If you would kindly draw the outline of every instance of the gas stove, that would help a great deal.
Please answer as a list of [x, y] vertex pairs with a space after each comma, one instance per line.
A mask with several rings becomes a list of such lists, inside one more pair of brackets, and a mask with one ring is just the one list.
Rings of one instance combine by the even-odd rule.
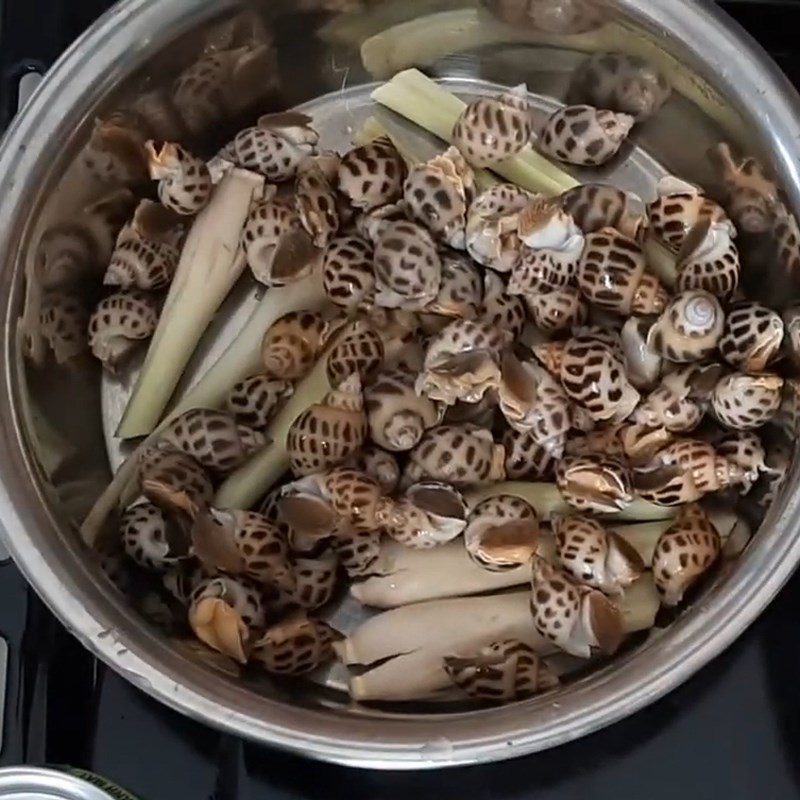
[[[432, 798], [439, 795], [446, 781], [448, 795], [476, 800], [591, 798], [598, 800], [640, 797], [649, 800], [704, 800], [708, 798], [784, 800], [800, 797], [800, 683], [795, 678], [800, 649], [795, 610], [800, 606], [800, 577], [792, 581], [756, 624], [734, 646], [679, 689], [651, 707], [609, 729], [553, 751], [497, 765], [456, 769], [445, 773], [378, 773], [314, 763], [219, 733], [163, 707], [99, 663], [66, 632], [32, 592], [12, 563], [0, 553], [0, 679], [2, 714], [0, 764], [68, 764], [101, 774], [145, 800], [251, 800], [269, 798], [306, 800]], [[44, 72], [71, 40], [111, 4], [105, 0], [0, 0], [0, 113], [5, 126], [29, 87], [23, 76]], [[795, 35], [800, 26], [800, 0], [721, 2], [765, 47], [800, 87], [800, 58]]]

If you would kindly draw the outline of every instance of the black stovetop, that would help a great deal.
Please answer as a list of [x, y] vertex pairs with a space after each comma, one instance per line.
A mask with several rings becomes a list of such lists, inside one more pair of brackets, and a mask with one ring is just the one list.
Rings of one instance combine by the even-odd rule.
[[[9, 644], [8, 687], [0, 764], [72, 764], [104, 775], [146, 800], [398, 800], [435, 798], [442, 794], [470, 800], [558, 800], [590, 798], [597, 800], [709, 800], [787, 800], [800, 797], [800, 682], [796, 677], [800, 654], [797, 613], [800, 603], [800, 576], [794, 579], [764, 615], [732, 648], [667, 698], [611, 728], [554, 751], [492, 766], [466, 768], [440, 773], [386, 773], [359, 771], [315, 763], [223, 735], [166, 709], [96, 661], [49, 614], [10, 562], [0, 566], [0, 634]], [[2, 79], [0, 109], [11, 109], [14, 77], [46, 67], [83, 28], [112, 3], [103, 0], [0, 0], [0, 63]], [[800, 0], [749, 2], [722, 2], [775, 57], [793, 81], [800, 86]]]

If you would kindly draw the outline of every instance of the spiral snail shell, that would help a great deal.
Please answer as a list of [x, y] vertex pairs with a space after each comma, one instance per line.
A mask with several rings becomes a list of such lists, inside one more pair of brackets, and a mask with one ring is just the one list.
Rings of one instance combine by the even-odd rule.
[[649, 348], [671, 361], [682, 363], [702, 360], [714, 352], [723, 334], [725, 317], [722, 307], [715, 296], [704, 290], [690, 290], [675, 296], [650, 330], [647, 343]]

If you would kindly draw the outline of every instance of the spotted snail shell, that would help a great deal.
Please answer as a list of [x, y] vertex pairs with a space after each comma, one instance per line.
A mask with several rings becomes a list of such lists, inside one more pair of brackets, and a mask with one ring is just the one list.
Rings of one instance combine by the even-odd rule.
[[581, 325], [586, 321], [588, 314], [588, 307], [577, 287], [568, 286], [562, 289], [540, 294], [525, 295], [524, 299], [529, 312], [536, 326], [546, 333], [555, 333], [568, 330]]
[[703, 290], [692, 290], [680, 294], [674, 297], [657, 321], [652, 327], [648, 336], [648, 347], [671, 361], [682, 363], [701, 360], [711, 355], [716, 348], [723, 334], [725, 318], [721, 305], [715, 296]]
[[188, 618], [191, 627], [198, 639], [213, 649], [230, 657], [242, 664], [246, 664], [252, 639], [252, 631], [263, 626], [265, 622], [265, 613], [258, 589], [245, 579], [221, 575], [201, 581], [192, 595]]
[[524, 84], [494, 98], [484, 97], [469, 103], [457, 120], [452, 131], [451, 141], [461, 152], [469, 163], [477, 167], [490, 167], [519, 153], [528, 143], [533, 133], [527, 98], [527, 90]]
[[[40, 313], [40, 331], [52, 352], [57, 364], [64, 364], [77, 357], [89, 349], [89, 340], [87, 332], [88, 313], [81, 300], [73, 295], [58, 291], [50, 291], [43, 297]], [[109, 325], [113, 316], [109, 313]]]
[[470, 698], [493, 703], [503, 703], [524, 700], [555, 688], [559, 685], [558, 677], [529, 646], [517, 640], [504, 640], [481, 648], [476, 654], [468, 656], [447, 656], [444, 660], [444, 667], [451, 681]]
[[120, 521], [120, 537], [125, 551], [130, 558], [141, 566], [147, 569], [162, 571], [175, 566], [188, 556], [188, 540], [181, 530], [174, 526], [162, 509], [146, 500], [139, 500], [125, 510]]
[[265, 375], [270, 378], [285, 380], [296, 380], [302, 378], [311, 370], [323, 347], [327, 326], [322, 316], [313, 312], [301, 311], [286, 314], [274, 323], [267, 331], [263, 339], [261, 352]]
[[598, 166], [604, 164], [616, 155], [634, 125], [635, 119], [627, 114], [619, 113], [586, 105], [576, 105], [556, 110], [549, 118], [540, 131], [537, 146], [541, 152], [566, 163], [581, 166]]
[[714, 415], [724, 426], [738, 430], [753, 430], [762, 426], [775, 417], [781, 405], [784, 379], [774, 374], [748, 375], [741, 373], [733, 373], [721, 379], [715, 388], [711, 399]]
[[430, 549], [443, 545], [459, 536], [466, 526], [467, 506], [461, 494], [451, 486], [434, 481], [423, 481], [409, 487], [399, 501], [394, 504], [383, 520], [383, 528], [392, 538], [407, 547], [418, 549]]
[[521, 498], [511, 495], [500, 495], [483, 501], [476, 506], [469, 515], [464, 533], [464, 543], [470, 558], [484, 569], [497, 572], [515, 568], [529, 562], [536, 549], [540, 530], [537, 515], [533, 507]]
[[228, 412], [234, 415], [238, 423], [256, 431], [265, 429], [278, 406], [293, 393], [293, 386], [291, 382], [284, 380], [270, 378], [262, 374], [251, 376], [234, 385], [227, 397], [226, 405]]
[[569, 340], [561, 356], [559, 373], [563, 387], [570, 398], [584, 407], [595, 421], [624, 421], [632, 412], [640, 399], [639, 394], [628, 381], [624, 363], [619, 359], [620, 349], [612, 346], [596, 334], [590, 333], [576, 336]]
[[537, 442], [557, 458], [563, 455], [567, 435], [571, 427], [571, 405], [568, 397], [561, 385], [548, 371], [533, 361], [521, 362], [511, 352], [503, 355], [501, 379], [498, 390], [500, 408], [510, 426], [522, 433], [530, 433]]
[[638, 241], [646, 221], [643, 201], [637, 196], [623, 191], [613, 186], [601, 184], [583, 184], [567, 191], [560, 198], [561, 204], [585, 234], [595, 233], [605, 228], [612, 228], [629, 239]]
[[681, 507], [675, 521], [659, 538], [653, 556], [652, 567], [656, 588], [665, 606], [676, 606], [681, 602], [685, 594], [713, 565], [721, 553], [721, 542], [719, 534], [707, 514], [700, 505], [695, 503]]
[[499, 355], [510, 339], [510, 333], [483, 321], [456, 320], [431, 339], [426, 353], [424, 368], [416, 383], [416, 392], [425, 394], [432, 399], [452, 404], [459, 400], [478, 402], [488, 390], [496, 386], [500, 378]]
[[271, 586], [291, 594], [295, 588], [295, 579], [289, 557], [288, 543], [281, 529], [259, 513], [247, 511], [224, 511], [210, 509], [197, 517], [192, 528], [192, 540], [194, 553], [205, 566], [232, 575], [242, 575], [260, 584]]
[[743, 477], [740, 483], [742, 494], [747, 494], [763, 473], [769, 472], [766, 450], [759, 436], [755, 433], [743, 431], [736, 431], [727, 434], [713, 443], [718, 454], [743, 470]]
[[362, 308], [371, 306], [375, 293], [375, 278], [373, 266], [373, 246], [368, 240], [356, 235], [341, 235], [332, 239], [325, 252], [323, 263], [323, 280], [326, 293], [330, 301], [350, 312]]
[[237, 423], [235, 417], [228, 412], [208, 409], [192, 409], [175, 418], [161, 434], [161, 439], [190, 456], [207, 469], [220, 473], [227, 473], [239, 466], [252, 454], [266, 444], [266, 437], [261, 433]]
[[140, 455], [138, 469], [141, 492], [147, 499], [167, 512], [194, 518], [198, 512], [206, 507], [213, 497], [214, 491], [210, 478], [197, 461], [190, 456], [165, 444], [147, 447]]
[[315, 247], [325, 248], [338, 231], [340, 224], [337, 195], [334, 188], [340, 159], [336, 153], [326, 152], [309, 158], [299, 164], [295, 189], [295, 207], [301, 224], [310, 237]]
[[556, 482], [565, 501], [578, 510], [600, 513], [615, 513], [625, 509], [634, 499], [630, 473], [622, 461], [602, 455], [586, 455], [582, 456], [566, 456], [559, 463], [556, 470]]
[[638, 314], [660, 314], [668, 302], [668, 293], [656, 277], [646, 272], [646, 263], [643, 251], [637, 243], [610, 228], [586, 236], [586, 243], [578, 268], [578, 284], [583, 295], [596, 306], [621, 315]]
[[456, 147], [450, 147], [442, 154], [437, 155], [427, 162], [411, 167], [404, 185], [404, 199], [412, 217], [426, 227], [435, 238], [456, 249], [462, 250], [466, 248], [466, 232], [467, 212], [476, 192], [474, 172]]
[[512, 429], [508, 429], [503, 436], [502, 443], [506, 454], [505, 463], [505, 470], [508, 480], [553, 480], [557, 459], [554, 455], [537, 442], [533, 435], [520, 433]]
[[347, 465], [367, 475], [378, 483], [385, 494], [392, 494], [396, 489], [400, 481], [401, 473], [400, 467], [397, 459], [393, 454], [373, 445], [367, 445], [351, 458]]
[[293, 473], [298, 476], [309, 475], [342, 463], [362, 446], [367, 434], [367, 420], [361, 390], [361, 380], [357, 373], [352, 375], [326, 396], [321, 403], [315, 404], [302, 413], [292, 424], [287, 434], [286, 447]]
[[213, 191], [212, 177], [205, 161], [190, 152], [180, 144], [168, 142], [162, 143], [157, 147], [155, 142], [149, 140], [145, 145], [150, 177], [159, 182], [158, 189], [159, 199], [164, 206], [181, 215], [188, 216], [196, 215], [208, 205]]
[[353, 374], [357, 374], [363, 383], [381, 366], [384, 356], [384, 347], [380, 335], [365, 320], [355, 320], [339, 333], [336, 343], [327, 356], [327, 375], [331, 386], [337, 387]]
[[704, 496], [727, 488], [740, 482], [744, 477], [742, 469], [730, 460], [719, 455], [710, 443], [693, 439], [679, 439], [662, 450], [647, 464], [636, 468], [634, 472], [634, 485], [642, 498], [662, 506], [677, 506], [698, 501]]
[[645, 565], [637, 551], [619, 534], [608, 530], [598, 521], [586, 516], [559, 517], [552, 522], [556, 540], [556, 555], [561, 568], [576, 582], [602, 591], [607, 594], [619, 595], [643, 574]]
[[459, 486], [473, 486], [503, 480], [505, 476], [504, 466], [505, 454], [503, 447], [495, 444], [491, 432], [470, 423], [459, 425], [442, 425], [427, 431], [420, 442], [410, 453], [410, 459], [405, 474], [406, 484], [426, 479], [440, 481]]
[[749, 373], [762, 373], [777, 356], [784, 337], [784, 324], [780, 315], [759, 303], [751, 302], [742, 302], [731, 307], [728, 312], [722, 337], [719, 342], [719, 351], [723, 358], [734, 367]]
[[500, 330], [507, 331], [515, 340], [521, 336], [527, 320], [525, 306], [522, 299], [514, 296], [509, 292], [500, 275], [491, 270], [485, 270], [483, 278], [483, 305], [479, 315], [482, 320]]
[[466, 319], [475, 319], [481, 312], [484, 300], [484, 287], [481, 272], [471, 259], [460, 254], [442, 254], [442, 268], [440, 289], [436, 298], [425, 310], [446, 317], [456, 317]]
[[602, 592], [574, 584], [566, 574], [554, 567], [541, 557], [534, 557], [532, 564], [532, 579], [531, 610], [535, 627], [538, 633], [569, 654], [582, 658], [590, 658], [593, 648], [599, 648], [603, 653], [611, 654], [617, 650], [623, 638], [622, 616], [618, 608], [609, 601]]
[[326, 550], [321, 554], [315, 557], [295, 557], [292, 563], [296, 586], [293, 596], [294, 601], [302, 608], [309, 610], [315, 610], [325, 605], [331, 600], [336, 588], [339, 562], [335, 552], [331, 550]]
[[343, 156], [338, 171], [338, 189], [348, 198], [354, 207], [367, 211], [396, 201], [402, 196], [405, 165], [403, 160], [388, 137], [381, 137], [369, 143], [351, 150]]
[[89, 345], [94, 356], [101, 361], [106, 370], [113, 374], [141, 345], [143, 341], [151, 337], [157, 328], [159, 315], [159, 302], [155, 296], [136, 290], [129, 290], [110, 295], [100, 302], [89, 320], [88, 333]]
[[252, 661], [259, 664], [270, 673], [285, 675], [306, 675], [334, 658], [333, 644], [342, 636], [325, 622], [311, 618], [302, 612], [268, 628], [263, 635], [254, 641], [251, 656]]
[[678, 254], [676, 269], [678, 273], [676, 288], [679, 292], [694, 289], [703, 289], [721, 298], [727, 298], [735, 293], [739, 285], [741, 267], [739, 253], [733, 239], [730, 221], [726, 220], [718, 223], [712, 223], [707, 219], [699, 223], [688, 233]]
[[426, 395], [417, 393], [414, 388], [415, 380], [414, 374], [405, 370], [388, 370], [380, 373], [367, 387], [364, 395], [371, 438], [375, 443], [389, 451], [398, 452], [410, 450], [419, 442], [425, 431], [439, 423], [441, 419], [441, 411], [437, 404]]
[[649, 231], [676, 253], [680, 250], [689, 234], [698, 224], [707, 221], [712, 224], [723, 223], [729, 225], [731, 236], [735, 236], [735, 230], [721, 207], [704, 195], [698, 187], [673, 176], [667, 176], [659, 181], [657, 188], [657, 198], [647, 206], [649, 221]]

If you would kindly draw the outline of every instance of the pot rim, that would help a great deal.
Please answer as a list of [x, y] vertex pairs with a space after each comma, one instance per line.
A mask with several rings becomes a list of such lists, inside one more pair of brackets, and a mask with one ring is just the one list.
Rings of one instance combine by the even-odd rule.
[[[209, 725], [311, 757], [350, 766], [392, 769], [419, 769], [502, 760], [562, 744], [620, 720], [669, 692], [730, 645], [755, 619], [789, 578], [800, 558], [800, 494], [790, 498], [788, 491], [770, 511], [751, 547], [718, 586], [654, 642], [560, 694], [492, 710], [440, 716], [403, 715], [375, 717], [299, 707], [250, 693], [176, 652], [163, 637], [137, 622], [120, 597], [96, 585], [89, 567], [74, 547], [68, 554], [62, 530], [50, 510], [27, 450], [20, 421], [15, 326], [22, 293], [22, 265], [16, 262], [0, 272], [0, 290], [9, 298], [3, 309], [1, 362], [4, 392], [12, 401], [0, 408], [0, 427], [8, 455], [0, 463], [0, 516], [6, 528], [6, 543], [20, 569], [63, 624], [103, 661], [141, 689], [167, 705]], [[112, 85], [139, 46], [141, 53], [153, 37], [206, 18], [234, 4], [231, 0], [211, 4], [204, 0], [123, 0], [85, 32], [52, 68], [25, 109], [13, 122], [0, 148], [0, 194], [4, 199], [4, 213], [0, 221], [0, 252], [17, 254], [29, 206], [31, 178], [78, 100], [87, 108], [91, 93]], [[754, 114], [762, 141], [769, 147], [794, 211], [800, 210], [800, 152], [795, 131], [800, 130], [800, 98], [764, 51], [709, 1], [677, 0], [655, 6], [632, 0], [618, 0], [652, 30], [667, 30], [693, 54], [703, 53], [707, 69], [727, 76], [728, 94], [742, 108], [758, 96], [760, 107]], [[69, 569], [56, 569], [56, 558], [70, 560]], [[790, 480], [796, 480], [799, 469], [795, 464]]]

